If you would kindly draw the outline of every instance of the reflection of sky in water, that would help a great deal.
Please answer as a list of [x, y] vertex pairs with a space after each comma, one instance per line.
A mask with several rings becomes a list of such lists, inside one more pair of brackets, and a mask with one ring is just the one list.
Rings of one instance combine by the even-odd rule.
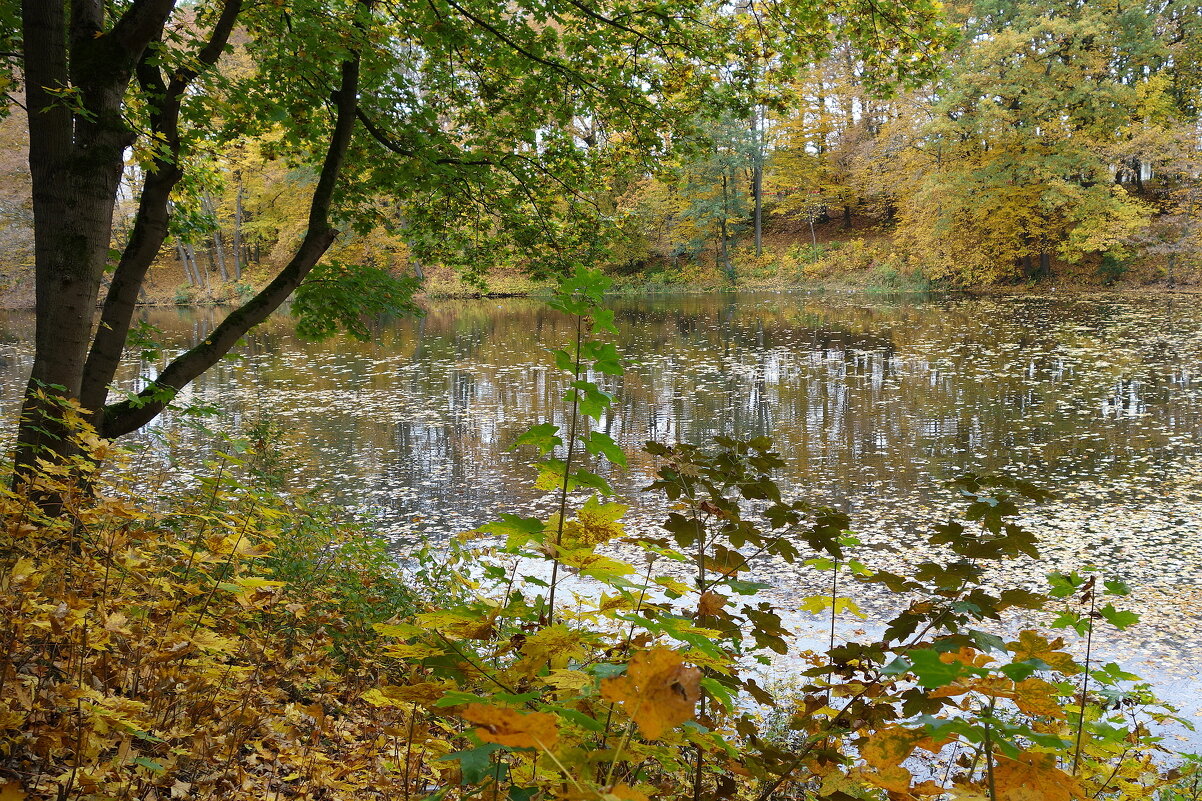
[[[621, 349], [635, 362], [626, 376], [603, 382], [618, 398], [601, 427], [630, 449], [647, 439], [705, 442], [716, 434], [772, 435], [791, 466], [786, 479], [816, 499], [858, 508], [872, 498], [895, 496], [927, 500], [937, 482], [964, 470], [1022, 469], [1041, 482], [1073, 486], [1092, 481], [1113, 500], [1133, 502], [1171, 478], [1182, 458], [1196, 453], [1202, 426], [1202, 313], [1191, 299], [1122, 300], [1104, 297], [1068, 301], [1046, 298], [899, 300], [841, 296], [711, 295], [615, 300]], [[371, 508], [402, 533], [419, 514], [424, 528], [451, 530], [479, 523], [500, 506], [529, 502], [527, 455], [504, 450], [527, 425], [547, 419], [563, 422], [562, 381], [545, 350], [570, 341], [570, 322], [534, 300], [440, 302], [425, 319], [382, 325], [373, 342], [302, 343], [290, 336], [287, 318], [275, 318], [248, 339], [240, 362], [225, 362], [182, 394], [181, 404], [215, 405], [237, 422], [268, 415], [285, 425], [290, 455], [301, 472], [326, 482], [351, 503]], [[210, 310], [148, 312], [170, 349], [187, 346], [205, 336], [218, 315]], [[28, 317], [10, 312], [2, 400], [10, 416], [27, 364]], [[655, 467], [647, 458], [635, 457], [629, 475], [609, 475], [623, 494], [633, 495]]]
[[[1045, 561], [1018, 572], [1029, 580], [1051, 569], [1095, 563], [1139, 586], [1146, 622], [1131, 633], [1143, 658], [1170, 662], [1196, 649], [1202, 591], [1202, 305], [1196, 298], [1038, 297], [903, 299], [839, 295], [708, 295], [614, 299], [620, 348], [633, 362], [626, 375], [601, 381], [617, 398], [601, 427], [631, 451], [630, 471], [597, 468], [635, 508], [634, 519], [650, 520], [660, 511], [653, 499], [639, 498], [656, 465], [636, 449], [645, 440], [705, 442], [715, 435], [772, 435], [789, 465], [784, 480], [810, 499], [846, 506], [876, 565], [897, 568], [916, 555], [923, 522], [944, 518], [951, 500], [939, 482], [966, 470], [1007, 470], [1057, 490], [1061, 498], [1031, 514], [1044, 545]], [[549, 419], [564, 424], [563, 381], [547, 351], [571, 341], [573, 324], [534, 299], [437, 302], [425, 318], [379, 325], [371, 342], [300, 343], [290, 332], [289, 318], [278, 315], [248, 337], [239, 360], [224, 362], [183, 393], [180, 403], [219, 407], [226, 416], [209, 425], [234, 429], [266, 416], [283, 425], [285, 450], [299, 485], [320, 484], [372, 516], [397, 539], [469, 529], [504, 511], [550, 510], [550, 500], [530, 488], [529, 454], [505, 451], [525, 427]], [[10, 312], [0, 330], [0, 404], [10, 420], [28, 370], [31, 317]], [[145, 317], [161, 329], [168, 353], [200, 341], [220, 317], [211, 310], [153, 310]], [[815, 578], [791, 567], [771, 564], [766, 570], [779, 585], [803, 593]], [[165, 417], [156, 425], [163, 431], [181, 430], [177, 417]]]

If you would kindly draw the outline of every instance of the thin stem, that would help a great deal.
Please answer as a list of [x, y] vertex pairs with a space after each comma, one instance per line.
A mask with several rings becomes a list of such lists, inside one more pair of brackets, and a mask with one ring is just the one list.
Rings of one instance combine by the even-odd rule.
[[586, 797], [586, 792], [576, 779], [558, 759], [553, 752], [549, 749], [536, 737], [531, 736], [540, 751], [550, 758], [568, 781], [576, 788], [581, 797]]
[[[579, 389], [573, 388], [570, 425], [562, 484], [560, 488], [559, 511], [555, 543], [556, 548], [548, 597], [546, 625], [553, 624], [558, 573], [560, 565], [559, 554], [565, 520], [569, 478], [573, 461], [579, 414]], [[577, 322], [574, 361], [573, 383], [578, 382], [582, 368], [581, 353], [584, 319], [583, 315], [577, 315]]]
[[[829, 639], [829, 649], [833, 651], [836, 636], [838, 572], [839, 566], [839, 562], [836, 556], [833, 561], [831, 592], [831, 605]], [[827, 675], [828, 684], [827, 693], [827, 704], [830, 704], [834, 667], [833, 665]]]
[[404, 785], [405, 801], [409, 801], [411, 790], [411, 781], [410, 777], [411, 773], [412, 749], [414, 735], [417, 716], [416, 713], [416, 703], [411, 708], [409, 714], [409, 724], [407, 737], [404, 774]]
[[1079, 716], [1073, 760], [1072, 774], [1077, 776], [1080, 758], [1085, 719], [1085, 712], [1091, 656], [1092, 640], [1096, 610], [1096, 594], [1091, 586], [1088, 590], [1090, 602], [1090, 608], [1086, 640], [1086, 648], [1084, 664], [1084, 669], [1079, 708]]
[[992, 740], [990, 730], [990, 721], [993, 714], [996, 698], [991, 698], [987, 713], [989, 717], [985, 722], [983, 743], [986, 766], [988, 788], [990, 801], [997, 801], [997, 792], [994, 769], [994, 763], [992, 751]]
[[617, 748], [611, 761], [607, 774], [605, 786], [610, 787], [612, 784], [615, 769], [621, 754], [629, 740], [635, 725], [634, 717], [638, 712], [641, 705], [643, 696], [639, 695], [639, 700], [635, 707], [631, 712], [631, 719]]

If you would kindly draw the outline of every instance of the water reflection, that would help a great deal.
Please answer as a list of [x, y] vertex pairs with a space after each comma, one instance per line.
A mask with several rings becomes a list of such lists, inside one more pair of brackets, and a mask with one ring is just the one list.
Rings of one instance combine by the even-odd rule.
[[[1202, 426], [1202, 311], [1199, 304], [1118, 298], [874, 298], [838, 296], [723, 295], [614, 299], [620, 346], [634, 363], [623, 377], [592, 376], [618, 397], [602, 428], [631, 449], [647, 439], [705, 442], [715, 435], [772, 435], [790, 463], [788, 479], [817, 500], [855, 507], [883, 495], [925, 500], [940, 480], [967, 469], [1027, 471], [1050, 483], [1099, 482], [1117, 499], [1133, 503], [1196, 449]], [[324, 480], [347, 501], [373, 509], [398, 532], [455, 530], [484, 521], [497, 509], [536, 501], [524, 455], [504, 450], [527, 425], [547, 419], [564, 422], [563, 383], [545, 350], [571, 341], [572, 322], [533, 299], [437, 302], [422, 319], [380, 322], [368, 343], [341, 338], [323, 344], [298, 341], [286, 316], [275, 316], [248, 337], [236, 361], [222, 363], [185, 392], [179, 403], [219, 407], [232, 427], [260, 417], [281, 420], [299, 481]], [[0, 327], [3, 410], [11, 417], [28, 368], [31, 319], [9, 312]], [[149, 310], [143, 317], [161, 330], [168, 355], [201, 341], [221, 318], [217, 310]], [[629, 472], [609, 476], [624, 494], [635, 495], [655, 466], [637, 455]], [[159, 366], [132, 356], [121, 381], [128, 389]], [[166, 417], [159, 428], [178, 428], [178, 418]]]

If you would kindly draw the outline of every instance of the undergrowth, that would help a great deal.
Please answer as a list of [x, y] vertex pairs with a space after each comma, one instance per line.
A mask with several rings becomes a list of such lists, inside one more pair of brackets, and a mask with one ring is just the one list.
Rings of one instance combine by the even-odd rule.
[[[214, 461], [200, 490], [150, 506], [124, 484], [132, 471], [68, 409], [84, 455], [0, 500], [0, 799], [432, 799], [645, 801], [649, 799], [987, 799], [991, 801], [1200, 798], [1198, 763], [1169, 753], [1155, 727], [1174, 718], [1135, 677], [1091, 654], [1073, 657], [1065, 636], [1092, 642], [1096, 626], [1128, 627], [1136, 616], [1120, 608], [1126, 586], [1093, 573], [1053, 574], [1045, 591], [989, 588], [985, 572], [993, 562], [1039, 555], [1034, 537], [1016, 521], [1020, 502], [1037, 502], [1044, 493], [1023, 481], [967, 475], [953, 484], [962, 508], [932, 528], [930, 557], [909, 576], [872, 569], [844, 514], [786, 496], [771, 477], [784, 464], [767, 439], [718, 439], [712, 447], [647, 443], [657, 473], [649, 490], [662, 496], [670, 511], [658, 532], [628, 531], [604, 475], [627, 458], [600, 425], [612, 400], [606, 381], [622, 372], [599, 274], [583, 271], [563, 283], [553, 305], [577, 319], [575, 338], [552, 355], [570, 379], [563, 422], [532, 427], [515, 446], [538, 453], [536, 484], [557, 497], [557, 512], [546, 519], [508, 514], [401, 569], [385, 547], [312, 500], [286, 497], [262, 474], [271, 461], [234, 446]], [[829, 576], [829, 592], [801, 602], [830, 623], [828, 649], [798, 652], [755, 572], [765, 558], [805, 562]], [[836, 637], [838, 619], [856, 613], [856, 586], [887, 587], [899, 609], [879, 635], [845, 643]], [[1026, 629], [1006, 640], [999, 622], [1008, 610], [1058, 612], [1049, 630]], [[47, 517], [30, 498], [61, 497], [64, 513]], [[788, 684], [768, 681], [786, 655], [794, 667]]]

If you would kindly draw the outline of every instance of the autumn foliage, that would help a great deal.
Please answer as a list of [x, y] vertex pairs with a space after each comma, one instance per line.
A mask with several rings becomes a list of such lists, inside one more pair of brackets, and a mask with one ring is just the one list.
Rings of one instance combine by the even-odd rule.
[[[1099, 626], [1127, 627], [1135, 616], [1114, 606], [1127, 588], [1092, 575], [1054, 574], [1046, 591], [991, 588], [984, 572], [990, 562], [1039, 554], [1033, 536], [1016, 522], [1020, 500], [1042, 498], [1040, 490], [1014, 479], [967, 476], [954, 484], [965, 508], [931, 529], [931, 558], [909, 576], [874, 570], [865, 562], [844, 514], [785, 497], [770, 475], [783, 463], [767, 439], [719, 439], [714, 447], [647, 444], [658, 470], [651, 487], [671, 508], [660, 531], [629, 532], [591, 460], [623, 458], [589, 427], [608, 403], [585, 366], [621, 369], [600, 341], [609, 323], [595, 303], [604, 282], [588, 272], [565, 284], [556, 302], [581, 320], [580, 337], [556, 359], [575, 374], [571, 427], [538, 426], [521, 441], [561, 486], [562, 511], [545, 519], [507, 515], [435, 553], [419, 553], [402, 565], [304, 499], [280, 496], [263, 473], [263, 451], [231, 442], [194, 492], [148, 504], [125, 480], [130, 471], [69, 407], [63, 413], [82, 454], [74, 464], [45, 469], [38, 482], [0, 500], [0, 799], [581, 799], [641, 801], [648, 799], [980, 799], [1012, 801], [1197, 797], [1197, 770], [1164, 749], [1153, 727], [1172, 717], [1133, 676], [1069, 645]], [[824, 623], [858, 611], [846, 587], [879, 585], [896, 599], [897, 611], [879, 632], [817, 652], [799, 649], [754, 573], [762, 556], [805, 562], [833, 578], [831, 594], [802, 603]], [[1016, 629], [1003, 619], [1007, 610], [1058, 612], [1050, 630]], [[30, 499], [41, 492], [62, 498], [64, 513], [49, 518]]]

